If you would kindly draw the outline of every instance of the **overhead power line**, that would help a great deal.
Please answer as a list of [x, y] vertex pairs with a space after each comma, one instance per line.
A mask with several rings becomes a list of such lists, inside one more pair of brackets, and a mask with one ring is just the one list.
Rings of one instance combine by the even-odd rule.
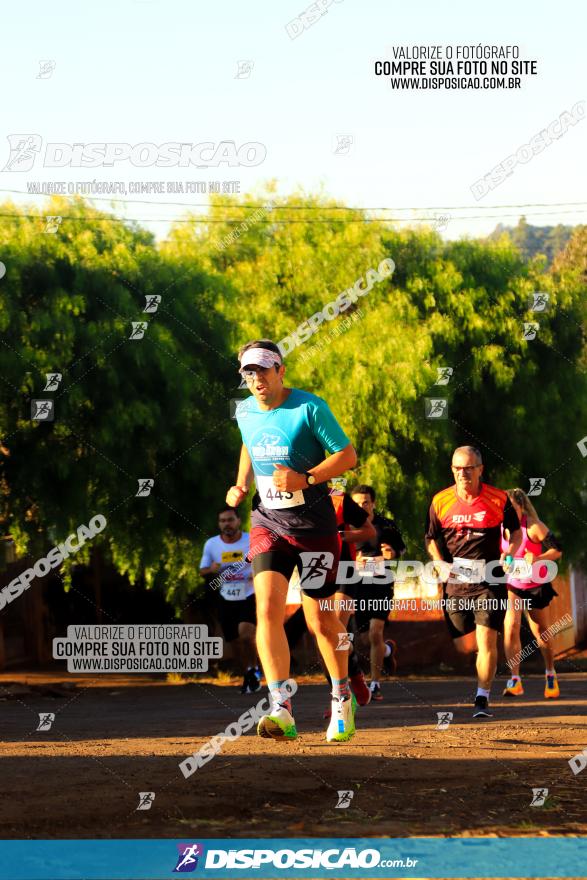
[[[272, 206], [271, 210], [302, 211], [351, 211], [363, 213], [373, 211], [393, 211], [397, 212], [414, 211], [461, 210], [465, 211], [482, 209], [489, 210], [499, 210], [525, 208], [539, 208], [583, 206], [587, 206], [587, 201], [565, 201], [561, 202], [527, 203], [496, 205], [448, 205], [401, 207], [358, 207], [335, 205], [292, 205], [284, 204]], [[133, 199], [125, 199], [95, 196], [84, 196], [86, 200], [120, 203], [131, 205], [137, 204], [188, 208], [193, 207], [210, 209], [216, 207], [210, 202], [199, 203]], [[256, 203], [221, 204], [222, 209], [231, 210], [236, 209], [240, 210], [257, 209], [267, 206], [267, 201]], [[12, 189], [0, 189], [0, 192], [36, 197], [48, 198], [58, 194], [36, 193]], [[71, 199], [73, 197], [60, 195], [58, 197]], [[230, 195], [226, 195], [222, 198], [230, 199]]]
[[[127, 222], [148, 223], [195, 224], [206, 225], [211, 224], [234, 225], [240, 225], [247, 219], [209, 218], [208, 216], [183, 218], [129, 217], [121, 217], [110, 215], [100, 217], [79, 215], [66, 215], [62, 214], [60, 219], [81, 221], [88, 223], [116, 222], [123, 223]], [[438, 218], [430, 217], [383, 217], [339, 218], [319, 218], [285, 219], [273, 218], [261, 219], [253, 221], [255, 225], [328, 224], [409, 223], [432, 223], [437, 222]], [[501, 214], [491, 215], [449, 216], [449, 222], [460, 221], [519, 218], [519, 213], [509, 214]], [[25, 219], [44, 220], [44, 214], [25, 214], [18, 212], [12, 213], [0, 213], [0, 218], [16, 220]], [[527, 216], [559, 216], [565, 214], [587, 214], [587, 208], [581, 210], [528, 212]]]

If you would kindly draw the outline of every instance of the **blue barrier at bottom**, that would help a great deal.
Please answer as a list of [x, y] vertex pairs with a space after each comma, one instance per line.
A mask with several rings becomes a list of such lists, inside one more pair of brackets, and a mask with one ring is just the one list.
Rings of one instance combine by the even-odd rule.
[[587, 837], [515, 838], [337, 838], [229, 839], [206, 839], [195, 837], [178, 840], [0, 840], [0, 880], [159, 880], [189, 873], [195, 878], [218, 878], [224, 880], [239, 878], [338, 878], [530, 878], [587, 877]]

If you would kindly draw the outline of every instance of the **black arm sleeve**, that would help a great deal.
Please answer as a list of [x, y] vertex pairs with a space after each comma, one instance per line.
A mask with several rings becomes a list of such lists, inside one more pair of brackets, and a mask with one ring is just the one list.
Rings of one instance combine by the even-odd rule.
[[542, 542], [542, 545], [545, 550], [554, 549], [562, 552], [563, 550], [562, 546], [552, 531], [549, 530], [546, 536]]
[[406, 551], [406, 547], [399, 530], [393, 520], [386, 520], [386, 524], [381, 533], [380, 543], [385, 543], [390, 545], [398, 558]]
[[508, 496], [505, 504], [503, 514], [503, 528], [509, 530], [510, 539], [513, 532], [520, 529], [520, 522]]
[[363, 527], [368, 518], [368, 513], [361, 507], [349, 496], [345, 494], [343, 500], [343, 521], [357, 528]]
[[428, 511], [426, 519], [426, 527], [425, 534], [426, 544], [431, 540], [438, 541], [442, 541], [443, 537], [442, 527], [435, 510], [432, 504], [431, 504]]

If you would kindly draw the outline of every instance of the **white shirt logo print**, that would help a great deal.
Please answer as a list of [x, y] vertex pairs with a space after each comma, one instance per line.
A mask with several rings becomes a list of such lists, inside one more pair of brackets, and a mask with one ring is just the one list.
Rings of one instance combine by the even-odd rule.
[[487, 511], [482, 511], [477, 513], [471, 514], [453, 514], [452, 519], [453, 523], [469, 523], [473, 521], [480, 523], [484, 521]]
[[252, 447], [252, 451], [253, 455], [256, 459], [261, 458], [285, 458], [289, 457], [289, 446], [280, 444], [281, 438], [279, 434], [275, 434], [263, 433], [257, 442]]

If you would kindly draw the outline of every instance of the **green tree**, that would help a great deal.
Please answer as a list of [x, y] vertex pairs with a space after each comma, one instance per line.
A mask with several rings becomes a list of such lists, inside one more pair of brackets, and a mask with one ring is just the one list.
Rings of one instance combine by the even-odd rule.
[[[400, 231], [328, 201], [299, 195], [279, 202], [263, 221], [251, 222], [251, 207], [239, 212], [241, 232], [221, 249], [217, 241], [235, 228], [195, 222], [193, 229], [179, 229], [172, 244], [189, 252], [201, 246], [207, 251], [210, 270], [228, 281], [227, 295], [217, 307], [234, 319], [233, 346], [258, 335], [281, 340], [387, 255], [395, 261], [395, 273], [331, 323], [324, 321], [312, 338], [286, 355], [287, 381], [326, 397], [359, 451], [359, 469], [348, 479], [373, 482], [384, 505], [401, 523], [414, 550], [421, 549], [424, 515], [432, 493], [451, 482], [450, 457], [454, 445], [469, 444], [480, 446], [487, 464], [487, 478], [500, 486], [521, 485], [528, 490], [530, 477], [548, 477], [539, 507], [559, 531], [578, 536], [565, 545], [575, 553], [581, 540], [573, 519], [583, 504], [573, 485], [555, 477], [584, 418], [585, 380], [581, 368], [580, 296], [560, 288], [539, 259], [529, 264], [508, 237], [495, 242], [464, 241], [444, 243], [432, 230]], [[540, 329], [534, 341], [526, 338], [524, 325], [537, 320], [529, 305], [532, 292], [547, 289], [551, 295], [551, 309], [539, 318]], [[448, 420], [432, 420], [425, 417], [425, 398], [448, 398]], [[438, 367], [452, 367], [454, 372], [447, 386], [436, 386]], [[235, 217], [237, 208], [217, 203], [217, 217]], [[570, 386], [581, 390], [577, 400], [567, 400]], [[267, 195], [244, 201], [258, 206], [267, 201]]]
[[[445, 242], [432, 230], [400, 230], [323, 197], [299, 194], [280, 200], [273, 188], [242, 199], [214, 198], [210, 212], [177, 226], [159, 248], [148, 233], [81, 202], [54, 201], [49, 211], [64, 218], [56, 233], [45, 232], [44, 218], [5, 205], [0, 226], [0, 258], [8, 269], [0, 284], [0, 376], [0, 499], [4, 530], [15, 537], [20, 551], [40, 552], [101, 512], [109, 521], [98, 541], [119, 572], [162, 589], [179, 610], [198, 583], [197, 564], [202, 541], [216, 528], [215, 513], [234, 478], [240, 437], [229, 412], [229, 399], [239, 396], [236, 351], [245, 340], [260, 336], [290, 341], [286, 348], [287, 381], [326, 398], [357, 448], [360, 464], [348, 480], [374, 483], [383, 508], [398, 518], [412, 554], [421, 551], [424, 516], [432, 494], [450, 482], [450, 453], [457, 444], [480, 446], [491, 483], [528, 488], [530, 477], [547, 477], [537, 509], [564, 540], [567, 559], [584, 553], [585, 463], [575, 445], [587, 432], [584, 336], [586, 252], [584, 228], [577, 232], [550, 272], [541, 256], [528, 262], [511, 240]], [[55, 421], [37, 423], [30, 418], [31, 398], [55, 400]], [[425, 398], [448, 399], [448, 419], [426, 417]], [[530, 309], [531, 293], [541, 290], [550, 294], [549, 309], [539, 313]], [[291, 342], [311, 316], [318, 316], [313, 336], [299, 345]], [[338, 316], [330, 306], [346, 290], [356, 292]], [[45, 373], [63, 373], [58, 390], [45, 392]], [[149, 496], [135, 497], [141, 477], [156, 481]], [[142, 339], [130, 339], [132, 323], [148, 320]], [[439, 368], [452, 368], [449, 384], [438, 385]], [[387, 259], [396, 264], [393, 273], [373, 274]], [[148, 297], [161, 297], [153, 312], [144, 312]], [[532, 340], [524, 325], [540, 325]]]
[[535, 226], [528, 223], [525, 217], [521, 217], [516, 227], [507, 227], [500, 223], [488, 237], [490, 241], [497, 241], [505, 234], [518, 249], [523, 257], [528, 260], [540, 255], [545, 255], [549, 266], [556, 256], [565, 246], [573, 234], [573, 227], [560, 224], [556, 226]]
[[[2, 516], [5, 531], [14, 537], [19, 551], [37, 554], [51, 542], [61, 540], [96, 513], [105, 514], [109, 524], [97, 541], [117, 568], [134, 582], [143, 577], [148, 586], [159, 585], [178, 605], [198, 581], [197, 550], [205, 538], [229, 474], [228, 461], [235, 455], [235, 440], [227, 429], [233, 366], [226, 352], [227, 324], [216, 308], [221, 283], [203, 270], [197, 260], [167, 259], [157, 251], [152, 236], [78, 201], [73, 204], [56, 199], [48, 210], [64, 218], [55, 234], [45, 232], [45, 220], [5, 204], [0, 229], [0, 255], [8, 270], [2, 280], [0, 368], [2, 393], [0, 400]], [[54, 399], [55, 421], [31, 421], [31, 399]], [[63, 379], [56, 391], [44, 391], [46, 373], [61, 372]], [[149, 496], [136, 497], [140, 478], [155, 479]], [[144, 338], [132, 338], [132, 322], [143, 324]], [[160, 296], [156, 311], [144, 312], [148, 298]], [[74, 560], [88, 561], [88, 545]]]

